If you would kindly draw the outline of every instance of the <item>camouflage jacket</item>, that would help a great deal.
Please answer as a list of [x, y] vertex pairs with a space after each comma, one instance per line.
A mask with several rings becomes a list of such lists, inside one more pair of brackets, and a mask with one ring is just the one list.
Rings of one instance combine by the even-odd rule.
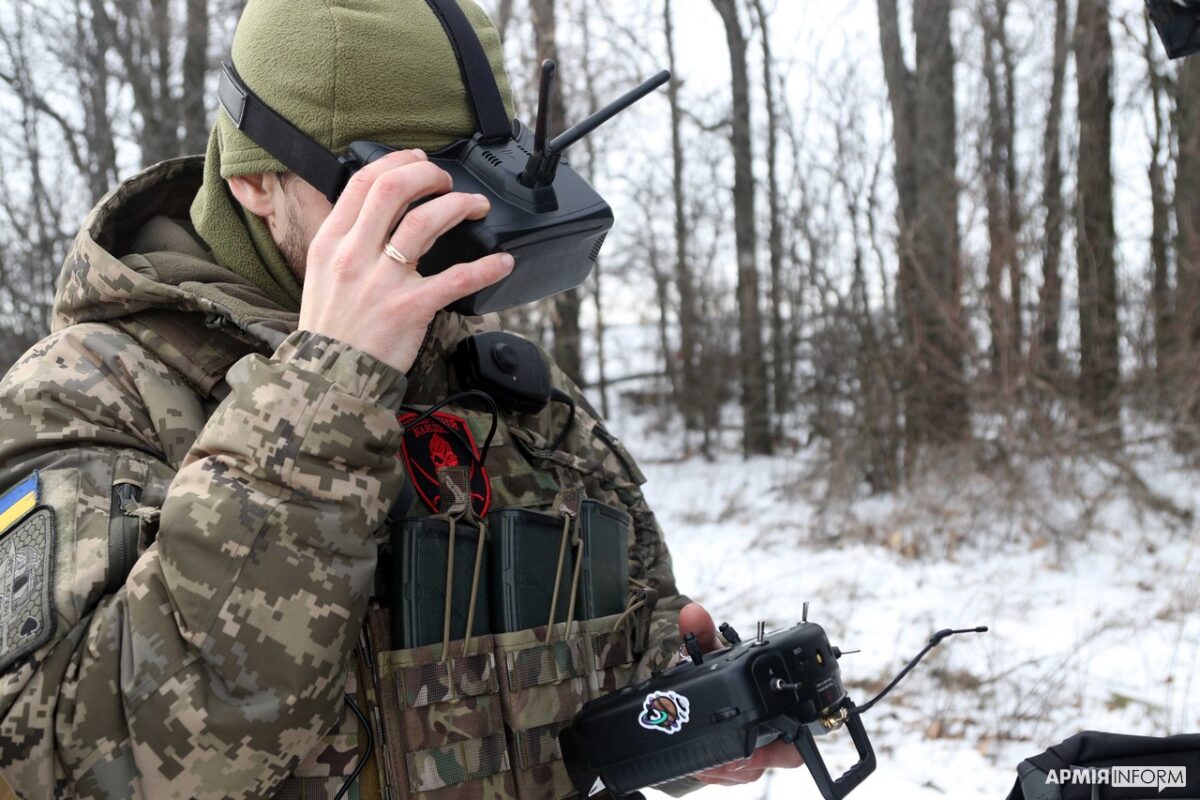
[[[54, 332], [22, 357], [0, 384], [0, 574], [0, 770], [21, 797], [243, 798], [272, 796], [298, 767], [313, 765], [344, 714], [342, 700], [373, 585], [380, 527], [405, 481], [397, 410], [403, 403], [431, 404], [447, 396], [453, 378], [445, 357], [458, 341], [489, 322], [441, 313], [407, 376], [342, 343], [296, 329], [297, 316], [274, 309], [253, 286], [217, 266], [183, 222], [201, 177], [200, 159], [180, 159], [146, 170], [115, 189], [92, 211], [64, 266], [55, 303]], [[563, 480], [574, 480], [633, 515], [630, 575], [656, 587], [660, 597], [641, 671], [661, 663], [674, 648], [674, 618], [685, 599], [678, 595], [662, 534], [641, 493], [638, 468], [556, 368], [553, 380], [579, 399], [578, 417], [561, 449], [548, 448], [566, 413], [553, 407], [534, 417], [506, 414], [487, 465], [497, 503], [547, 505]]]

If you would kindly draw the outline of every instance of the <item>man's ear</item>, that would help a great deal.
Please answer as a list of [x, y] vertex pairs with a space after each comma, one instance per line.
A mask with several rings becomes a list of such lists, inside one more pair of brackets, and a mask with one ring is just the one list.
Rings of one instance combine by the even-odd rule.
[[270, 219], [278, 210], [277, 203], [282, 192], [278, 176], [274, 173], [256, 173], [231, 177], [226, 180], [231, 192], [241, 205], [257, 216]]

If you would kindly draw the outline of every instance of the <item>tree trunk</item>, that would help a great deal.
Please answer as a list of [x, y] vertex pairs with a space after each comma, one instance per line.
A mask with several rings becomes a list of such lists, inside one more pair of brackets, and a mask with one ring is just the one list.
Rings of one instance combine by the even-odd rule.
[[734, 221], [738, 267], [738, 295], [742, 408], [745, 426], [743, 443], [744, 455], [769, 454], [773, 450], [770, 423], [767, 369], [763, 356], [762, 329], [757, 269], [755, 197], [753, 177], [753, 150], [750, 113], [750, 96], [747, 57], [747, 43], [739, 17], [735, 0], [711, 0], [724, 23], [731, 64], [733, 104], [732, 111], [732, 146], [734, 158]]
[[1015, 143], [1016, 131], [1016, 66], [1007, 27], [1009, 0], [997, 0], [999, 23], [997, 34], [1004, 85], [1005, 111], [1002, 144], [1007, 156], [1004, 169], [1008, 244], [1009, 307], [1011, 335], [1009, 346], [1014, 368], [1021, 358], [1024, 335], [1023, 309], [1024, 287], [1024, 268], [1020, 246], [1023, 217], [1021, 207], [1021, 192], [1018, 183], [1017, 156]]
[[512, 19], [513, 13], [513, 0], [499, 0], [495, 23], [502, 41], [506, 41], [508, 29]]
[[1051, 93], [1043, 143], [1043, 152], [1045, 157], [1042, 201], [1046, 211], [1044, 227], [1044, 247], [1041, 284], [1038, 303], [1038, 329], [1032, 345], [1034, 369], [1040, 376], [1054, 384], [1059, 383], [1060, 359], [1059, 344], [1062, 304], [1061, 252], [1066, 211], [1062, 193], [1063, 173], [1061, 146], [1064, 89], [1067, 63], [1070, 53], [1070, 44], [1067, 0], [1055, 0], [1055, 18]]
[[178, 114], [171, 88], [172, 38], [172, 10], [170, 0], [149, 0], [150, 24], [144, 44], [148, 58], [147, 64], [152, 64], [153, 104], [144, 110], [153, 120], [154, 139], [157, 145], [151, 151], [152, 163], [179, 155]]
[[[895, 151], [895, 180], [898, 196], [900, 270], [898, 291], [901, 315], [906, 315], [911, 303], [911, 289], [916, 268], [913, 259], [912, 228], [917, 217], [917, 191], [915, 169], [916, 112], [912, 72], [906, 66], [899, 26], [899, 18], [896, 0], [878, 0], [881, 45], [885, 76], [893, 120], [893, 139]], [[907, 338], [911, 340], [912, 322], [903, 322]]]
[[97, 202], [108, 190], [117, 179], [116, 151], [109, 107], [109, 74], [107, 57], [111, 42], [103, 16], [102, 0], [88, 0], [89, 13], [85, 13], [82, 2], [77, 3], [76, 11], [79, 60], [75, 65], [76, 79], [80, 92], [84, 115], [84, 138], [87, 148], [87, 167], [86, 172], [91, 203]]
[[[559, 367], [577, 384], [582, 384], [582, 362], [580, 322], [581, 294], [579, 289], [573, 289], [553, 297], [554, 356]], [[557, 43], [556, 0], [529, 0], [535, 36], [536, 61], [540, 62], [546, 59], [559, 60]], [[555, 79], [550, 99], [549, 120], [550, 130], [555, 134], [566, 130], [566, 109], [561, 79]]]
[[[595, 317], [594, 336], [596, 351], [595, 365], [597, 373], [596, 390], [598, 394], [601, 414], [606, 420], [610, 415], [608, 391], [609, 385], [607, 373], [606, 323], [603, 287], [604, 258], [597, 258], [594, 268], [592, 298]], [[585, 85], [586, 115], [591, 115], [599, 109], [601, 101], [595, 85], [597, 75], [590, 48], [585, 48], [580, 59]], [[577, 165], [580, 171], [589, 182], [595, 183], [597, 177], [598, 141], [597, 137], [587, 137], [580, 143], [586, 158]], [[588, 2], [578, 3], [579, 23], [584, 41], [590, 41], [592, 32]]]
[[892, 112], [900, 222], [900, 268], [897, 284], [897, 304], [904, 345], [903, 395], [905, 408], [906, 464], [911, 464], [916, 448], [923, 443], [942, 444], [959, 441], [969, 436], [968, 406], [963, 371], [964, 332], [961, 320], [961, 270], [957, 224], [956, 125], [954, 78], [955, 58], [950, 35], [950, 0], [914, 0], [913, 22], [916, 36], [916, 75], [905, 64], [896, 0], [878, 0], [881, 47]]
[[961, 320], [961, 269], [957, 223], [958, 197], [956, 145], [955, 58], [951, 38], [950, 16], [951, 0], [914, 0], [916, 59], [915, 102], [916, 114], [915, 169], [920, 212], [912, 235], [917, 267], [915, 316], [922, 321], [917, 368], [924, 376], [921, 405], [909, 411], [910, 424], [916, 424], [916, 440], [939, 444], [961, 441], [969, 435], [968, 405], [963, 370], [963, 343], [966, 335]]
[[1146, 15], [1144, 55], [1150, 79], [1152, 110], [1154, 121], [1153, 135], [1150, 140], [1151, 155], [1148, 173], [1152, 206], [1151, 253], [1152, 276], [1151, 281], [1151, 305], [1154, 343], [1155, 373], [1160, 400], [1166, 399], [1169, 389], [1169, 368], [1172, 360], [1174, 335], [1170, 274], [1171, 201], [1166, 184], [1166, 162], [1170, 147], [1164, 117], [1164, 105], [1167, 100], [1167, 86], [1158, 61], [1156, 36]]
[[208, 63], [209, 17], [207, 0], [187, 0], [186, 12], [186, 39], [183, 63], [182, 102], [182, 118], [183, 128], [182, 149], [185, 154], [205, 153], [208, 137], [205, 82]]
[[888, 101], [892, 110], [892, 140], [895, 150], [896, 219], [899, 231], [897, 246], [900, 256], [900, 267], [896, 280], [896, 315], [902, 339], [900, 392], [905, 411], [905, 469], [911, 468], [917, 451], [919, 427], [916, 412], [922, 405], [923, 387], [918, 365], [920, 334], [919, 320], [913, 312], [918, 306], [916, 250], [913, 245], [913, 232], [918, 216], [916, 149], [917, 145], [917, 110], [912, 71], [908, 69], [900, 34], [900, 14], [895, 0], [877, 0], [880, 19], [880, 46], [883, 56], [883, 75], [888, 87]]
[[987, 134], [985, 138], [984, 177], [990, 246], [988, 259], [987, 292], [991, 326], [992, 374], [1004, 395], [1011, 395], [1015, 386], [1017, 366], [1021, 360], [1023, 267], [1019, 250], [1021, 219], [1018, 196], [1015, 144], [1015, 66], [1007, 35], [1008, 0], [981, 3], [980, 15], [984, 37], [984, 73], [987, 90]]
[[684, 180], [686, 164], [683, 136], [683, 112], [679, 97], [680, 84], [676, 61], [672, 0], [664, 0], [663, 15], [669, 69], [673, 74], [666, 91], [670, 108], [673, 176], [674, 242], [675, 248], [674, 275], [679, 304], [679, 359], [681, 363], [681, 390], [678, 400], [686, 425], [693, 429], [704, 426], [701, 404], [702, 392], [700, 379], [701, 337], [699, 327], [700, 314], [697, 302], [695, 281], [691, 267], [691, 241], [687, 217]]
[[1119, 339], [1114, 248], [1113, 193], [1111, 160], [1112, 108], [1112, 41], [1109, 26], [1108, 0], [1080, 0], [1078, 8], [1076, 51], [1080, 126], [1077, 203], [1077, 253], [1079, 273], [1080, 342], [1080, 399], [1083, 409], [1092, 417], [1091, 422], [1119, 426]]
[[751, 0], [759, 23], [763, 63], [763, 80], [768, 126], [767, 149], [767, 166], [769, 218], [768, 246], [771, 283], [770, 288], [770, 339], [775, 412], [779, 416], [790, 410], [791, 401], [790, 396], [788, 338], [783, 312], [786, 294], [783, 271], [784, 249], [782, 217], [782, 198], [778, 172], [778, 139], [780, 123], [776, 97], [775, 74], [775, 61], [771, 49], [769, 19], [761, 0]]
[[1196, 368], [1200, 335], [1200, 186], [1194, 178], [1200, 171], [1200, 61], [1190, 57], [1179, 65], [1176, 91], [1174, 127], [1176, 131], [1178, 153], [1175, 173], [1176, 273], [1175, 337], [1178, 356], [1172, 367], [1173, 378], [1177, 380], [1178, 402], [1186, 420], [1193, 423], [1200, 419], [1200, 394], [1197, 390]]
[[999, 21], [985, 0], [981, 5], [981, 26], [983, 30], [983, 68], [987, 95], [986, 134], [980, 142], [989, 246], [986, 271], [985, 290], [990, 336], [990, 364], [992, 378], [1004, 394], [1008, 394], [1012, 373], [1010, 342], [1012, 333], [1003, 295], [1004, 276], [1008, 261], [1007, 215], [1003, 190], [1003, 175], [1005, 159], [1003, 125], [1003, 92], [997, 70], [997, 29]]

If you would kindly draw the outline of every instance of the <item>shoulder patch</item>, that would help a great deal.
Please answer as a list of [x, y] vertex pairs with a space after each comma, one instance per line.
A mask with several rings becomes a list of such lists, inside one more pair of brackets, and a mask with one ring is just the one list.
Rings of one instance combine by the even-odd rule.
[[0, 534], [11, 528], [36, 506], [39, 493], [39, 474], [35, 471], [6, 492], [0, 498]]
[[490, 480], [480, 461], [481, 455], [469, 425], [462, 417], [439, 411], [413, 426], [419, 415], [411, 412], [403, 413], [398, 419], [404, 427], [401, 455], [407, 467], [410, 479], [419, 496], [434, 513], [438, 513], [441, 501], [441, 487], [439, 472], [446, 467], [467, 467], [475, 513], [481, 518], [487, 515], [491, 502], [491, 487]]
[[52, 638], [56, 621], [53, 604], [53, 575], [56, 533], [53, 510], [41, 506], [24, 517], [18, 526], [0, 535], [0, 671], [6, 670], [14, 663]]

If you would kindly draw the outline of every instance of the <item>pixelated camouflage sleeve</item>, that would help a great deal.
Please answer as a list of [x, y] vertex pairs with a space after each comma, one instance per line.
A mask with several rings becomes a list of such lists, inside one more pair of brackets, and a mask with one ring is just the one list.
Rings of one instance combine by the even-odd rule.
[[[402, 374], [343, 344], [305, 332], [291, 335], [271, 357], [247, 356], [228, 371], [229, 395], [208, 420], [202, 402], [183, 381], [124, 334], [90, 323], [62, 330], [26, 354], [0, 385], [0, 486], [35, 474], [42, 527], [22, 532], [32, 541], [49, 541], [50, 564], [42, 565], [52, 631], [36, 649], [0, 665], [0, 769], [22, 797], [242, 798], [266, 796], [336, 718], [347, 660], [359, 631], [376, 559], [374, 532], [401, 486], [395, 412], [405, 385]], [[139, 558], [121, 582], [110, 533], [125, 511], [140, 525]], [[114, 506], [114, 485], [139, 485], [140, 502]]]

